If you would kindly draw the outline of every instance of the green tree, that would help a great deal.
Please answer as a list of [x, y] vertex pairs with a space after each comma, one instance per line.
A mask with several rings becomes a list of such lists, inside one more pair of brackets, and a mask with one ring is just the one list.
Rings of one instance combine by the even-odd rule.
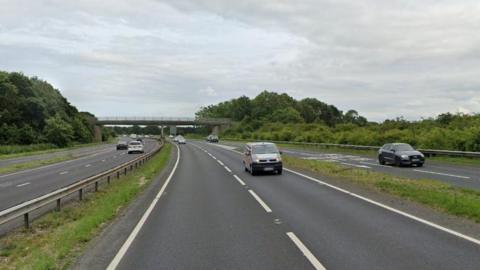
[[58, 115], [53, 117], [46, 120], [46, 124], [44, 130], [44, 132], [48, 141], [60, 147], [64, 147], [69, 145], [72, 141], [74, 133], [71, 125], [65, 121]]

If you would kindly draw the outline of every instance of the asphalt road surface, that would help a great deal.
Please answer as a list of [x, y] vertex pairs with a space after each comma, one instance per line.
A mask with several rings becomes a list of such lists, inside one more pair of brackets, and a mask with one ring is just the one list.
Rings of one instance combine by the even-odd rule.
[[113, 144], [102, 144], [100, 145], [91, 146], [87, 147], [83, 147], [75, 149], [59, 151], [51, 153], [38, 154], [21, 157], [5, 159], [0, 159], [0, 167], [3, 167], [16, 164], [20, 164], [35, 161], [52, 159], [57, 157], [70, 156], [74, 158], [78, 158], [83, 156], [90, 155], [103, 150], [108, 149], [116, 146]]
[[215, 145], [199, 142], [190, 142], [180, 146], [181, 153], [177, 168], [129, 236], [118, 235], [125, 240], [122, 247], [102, 245], [115, 250], [115, 259], [111, 260], [110, 269], [370, 269], [480, 269], [480, 241], [450, 232], [444, 228], [379, 205], [365, 199], [334, 188], [312, 179], [287, 170], [281, 175], [268, 175], [252, 176], [244, 171], [239, 154]]
[[[26, 201], [33, 199], [91, 176], [95, 175], [138, 157], [138, 154], [127, 154], [126, 150], [117, 150], [113, 144], [106, 148], [98, 148], [94, 153], [75, 159], [37, 168], [8, 174], [0, 175], [0, 210], [6, 209]], [[146, 140], [145, 147], [146, 152], [152, 151], [156, 146], [158, 142], [151, 140]]]
[[[346, 166], [355, 168], [375, 171], [405, 177], [412, 179], [431, 179], [438, 180], [456, 186], [475, 189], [480, 189], [480, 168], [471, 166], [452, 165], [438, 162], [434, 162], [427, 160], [423, 167], [398, 167], [391, 165], [380, 165], [376, 159], [372, 157], [355, 155], [332, 153], [326, 153], [288, 148], [282, 150], [284, 154], [300, 158], [312, 160], [318, 160], [337, 163]], [[240, 149], [245, 144], [234, 142], [222, 142], [222, 144], [234, 146]]]

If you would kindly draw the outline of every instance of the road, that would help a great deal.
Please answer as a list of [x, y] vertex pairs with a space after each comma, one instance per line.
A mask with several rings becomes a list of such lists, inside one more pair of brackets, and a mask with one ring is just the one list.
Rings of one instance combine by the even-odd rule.
[[[126, 150], [117, 151], [113, 144], [108, 147], [101, 147], [96, 149], [96, 151], [80, 158], [28, 170], [8, 174], [0, 175], [0, 210], [3, 210], [26, 201], [33, 199], [65, 186], [69, 185], [77, 181], [110, 169], [137, 157], [137, 154], [127, 154]], [[145, 152], [153, 151], [157, 143], [152, 140], [147, 140], [145, 144]]]
[[21, 157], [5, 159], [0, 159], [0, 167], [3, 167], [16, 164], [20, 164], [35, 161], [52, 159], [58, 157], [71, 156], [74, 158], [78, 158], [84, 156], [90, 155], [102, 150], [109, 149], [115, 146], [114, 144], [103, 144], [99, 145], [78, 148], [76, 149], [66, 150], [49, 153], [39, 154]]
[[[412, 218], [287, 170], [281, 175], [268, 175], [252, 176], [244, 171], [239, 154], [220, 147], [202, 142], [190, 142], [180, 146], [181, 153], [176, 170], [163, 186], [159, 193], [129, 236], [119, 233], [116, 239], [124, 239], [122, 248], [108, 243], [103, 244], [102, 254], [108, 253], [108, 249], [115, 249], [116, 258], [110, 261], [110, 269], [370, 269], [480, 269], [480, 240], [468, 240], [464, 235], [457, 236], [433, 225]], [[115, 226], [123, 228], [119, 221], [110, 232], [115, 231]], [[98, 269], [104, 269], [107, 265], [97, 265]]]
[[[312, 160], [318, 160], [337, 163], [346, 166], [361, 169], [369, 170], [405, 177], [412, 179], [434, 179], [456, 186], [475, 189], [480, 189], [480, 169], [472, 166], [452, 165], [438, 162], [434, 162], [427, 160], [423, 167], [397, 167], [390, 165], [380, 165], [374, 157], [345, 154], [317, 152], [313, 151], [288, 148], [282, 150], [284, 154], [300, 158]], [[244, 144], [236, 142], [222, 142], [222, 144], [234, 146], [240, 149]]]

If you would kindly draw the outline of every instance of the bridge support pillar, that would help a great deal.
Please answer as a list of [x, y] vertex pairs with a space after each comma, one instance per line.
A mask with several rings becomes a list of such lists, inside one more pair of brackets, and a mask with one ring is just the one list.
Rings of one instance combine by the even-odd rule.
[[162, 124], [160, 127], [159, 125], [161, 132], [161, 138], [164, 138], [164, 128]]
[[175, 136], [177, 132], [177, 127], [175, 126], [170, 126], [170, 134]]
[[101, 142], [102, 140], [102, 133], [101, 126], [95, 125], [94, 128], [94, 138], [96, 142]]

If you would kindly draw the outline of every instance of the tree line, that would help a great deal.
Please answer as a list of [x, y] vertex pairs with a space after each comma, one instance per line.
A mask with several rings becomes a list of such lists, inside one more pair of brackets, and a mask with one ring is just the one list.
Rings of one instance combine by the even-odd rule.
[[408, 121], [401, 117], [387, 120], [381, 123], [371, 122], [354, 110], [350, 110], [344, 113], [333, 105], [329, 105], [314, 98], [308, 98], [297, 100], [285, 94], [264, 91], [252, 99], [244, 96], [217, 104], [201, 108], [196, 114], [197, 117], [213, 117], [230, 118], [235, 121], [231, 127], [223, 131], [222, 136], [231, 138], [244, 139], [291, 141], [349, 144], [379, 146], [391, 142], [405, 142], [419, 148], [441, 149], [465, 151], [480, 151], [480, 114], [471, 115], [444, 113], [432, 118], [424, 119], [417, 121]]
[[[47, 82], [34, 77], [29, 78], [21, 73], [15, 72], [6, 72], [0, 71], [0, 145], [11, 145], [16, 144], [20, 145], [39, 144], [44, 143], [53, 144], [59, 147], [69, 146], [73, 143], [88, 143], [94, 141], [94, 128], [93, 123], [94, 115], [87, 112], [80, 112], [63, 97], [60, 92]], [[105, 130], [103, 139], [107, 140], [111, 133]]]

